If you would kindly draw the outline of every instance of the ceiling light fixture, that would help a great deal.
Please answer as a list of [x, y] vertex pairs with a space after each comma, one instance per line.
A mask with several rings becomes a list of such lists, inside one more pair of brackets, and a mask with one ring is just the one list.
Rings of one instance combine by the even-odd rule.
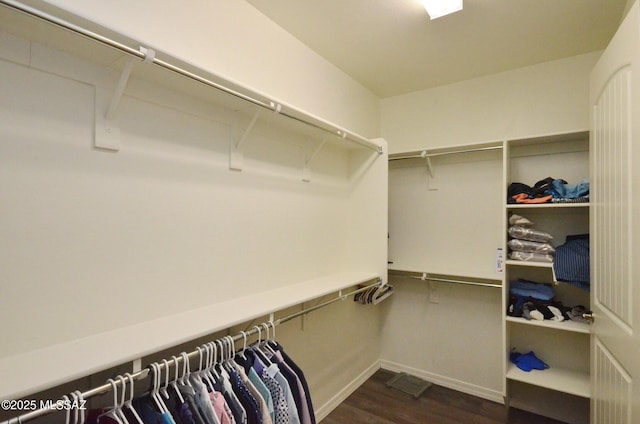
[[422, 0], [422, 2], [429, 15], [431, 20], [459, 11], [463, 9], [463, 0]]

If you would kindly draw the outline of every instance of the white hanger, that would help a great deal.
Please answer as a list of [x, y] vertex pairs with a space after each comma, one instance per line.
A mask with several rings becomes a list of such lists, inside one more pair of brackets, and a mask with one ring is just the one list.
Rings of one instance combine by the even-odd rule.
[[[170, 358], [174, 361], [175, 373], [175, 378], [171, 381], [171, 385], [174, 389], [181, 403], [184, 403], [185, 401], [180, 390], [177, 385], [178, 378], [179, 372], [179, 366], [178, 359], [176, 356], [172, 356], [172, 358]], [[140, 422], [139, 424], [144, 424]]]
[[[67, 409], [68, 409], [70, 413], [72, 409], [73, 411], [73, 421], [72, 419], [73, 424], [77, 424], [78, 422], [78, 408], [77, 397], [74, 393], [70, 393], [69, 396], [71, 397], [69, 401], [70, 402]], [[66, 398], [69, 399], [69, 397]], [[70, 407], [73, 406], [73, 408]]]
[[77, 406], [79, 410], [80, 415], [80, 419], [78, 424], [84, 424], [85, 422], [85, 409], [86, 411], [84, 399], [82, 394], [83, 393], [78, 390], [77, 390], [72, 393], [76, 395], [78, 401]]
[[212, 359], [213, 351], [209, 343], [207, 343], [202, 345], [202, 347], [205, 351], [206, 355], [206, 360], [202, 371], [204, 376], [210, 384], [213, 390], [215, 383], [215, 379], [211, 371], [211, 368], [213, 363]]
[[168, 400], [169, 399], [169, 395], [167, 390], [169, 383], [169, 362], [165, 359], [162, 360], [164, 367], [165, 365], [165, 378], [164, 385], [160, 388], [160, 392], [164, 397], [164, 398]]
[[272, 339], [274, 342], [276, 339], [276, 325], [274, 321], [269, 321], [269, 323], [272, 327], [273, 328]]
[[186, 352], [181, 352], [181, 356], [183, 360], [183, 373], [181, 378], [181, 382], [184, 384], [188, 385], [189, 387], [194, 388], [193, 387], [189, 379], [189, 377], [191, 373], [190, 369], [190, 365], [188, 356]]
[[243, 347], [240, 353], [240, 356], [244, 359], [246, 359], [245, 352], [247, 348], [247, 333], [243, 331], [240, 332], [243, 337]]
[[113, 402], [113, 406], [110, 410], [105, 413], [98, 416], [97, 421], [99, 423], [102, 416], [107, 416], [115, 420], [119, 424], [124, 424], [121, 419], [119, 415], [116, 411], [118, 407], [117, 390], [117, 385], [113, 379], [108, 379], [107, 382], [111, 385], [114, 397]]
[[229, 342], [229, 346], [228, 344], [229, 352], [229, 359], [232, 361], [236, 354], [235, 349], [235, 342], [231, 336], [227, 336], [225, 337]]
[[151, 384], [150, 395], [156, 404], [156, 405], [160, 412], [163, 412], [161, 404], [156, 396], [157, 392], [157, 385], [158, 381], [157, 379], [158, 369], [156, 363], [150, 363], [149, 366], [151, 370]]
[[209, 342], [208, 344], [210, 347], [212, 351], [212, 356], [210, 368], [210, 372], [213, 376], [215, 381], [220, 381], [220, 377], [221, 378], [216, 369], [215, 366], [218, 362], [218, 351], [217, 344], [213, 342]]
[[168, 409], [160, 396], [159, 390], [160, 388], [160, 367], [158, 363], [152, 363], [150, 365], [153, 371], [152, 375], [153, 381], [153, 386], [151, 391], [151, 395], [153, 399], [158, 407], [160, 413], [168, 413]]
[[[65, 412], [66, 412], [65, 417], [65, 424], [71, 424], [70, 419], [70, 412], [71, 414], [70, 408], [67, 408]], [[62, 398], [65, 403], [65, 406], [70, 400], [69, 398], [66, 394], [62, 396]], [[21, 422], [19, 421], [18, 421], [19, 423]]]
[[218, 362], [222, 367], [224, 370], [225, 363], [227, 359], [225, 355], [225, 346], [222, 340], [218, 338], [215, 342], [219, 349], [220, 353], [220, 361]]
[[122, 408], [124, 406], [126, 394], [126, 382], [124, 378], [120, 375], [119, 374], [116, 378], [121, 384], [122, 387], [120, 399], [117, 410], [114, 412], [119, 415], [121, 419], [124, 424], [129, 424], [128, 420], [126, 417]]
[[256, 343], [259, 345], [261, 343], [262, 339], [262, 331], [260, 327], [256, 325], [256, 326], [252, 327], [255, 328], [257, 330], [258, 334], [258, 339]]
[[266, 336], [264, 340], [257, 345], [256, 346], [256, 351], [260, 354], [260, 358], [264, 363], [265, 366], [268, 366], [272, 364], [272, 361], [270, 360], [271, 352], [264, 350], [268, 340], [269, 340], [270, 334], [268, 325], [265, 322], [259, 325], [264, 328], [266, 332]]
[[[133, 376], [129, 373], [125, 373], [125, 377], [129, 380], [130, 392], [129, 399], [123, 403], [128, 408], [134, 416], [138, 424], [144, 424], [142, 420], [133, 406], [132, 401], [134, 397], [134, 381]], [[83, 422], [85, 420], [82, 420], [82, 424]]]
[[203, 351], [206, 356], [206, 364], [208, 364], [210, 357], [210, 350], [204, 345], [196, 348], [198, 351], [200, 356], [199, 361], [199, 374], [208, 384], [211, 389], [213, 389], [214, 384], [211, 378], [210, 379], [210, 374], [206, 371], [207, 369], [204, 362], [204, 358]]
[[231, 370], [232, 368], [231, 362], [235, 353], [232, 348], [233, 339], [229, 336], [226, 336], [222, 338], [223, 346], [225, 347], [226, 353], [226, 358], [224, 362], [224, 364], [226, 367], [227, 371]]
[[276, 338], [276, 326], [274, 322], [273, 321], [269, 321], [267, 325], [271, 325], [273, 330], [271, 336], [271, 337], [265, 344], [266, 348], [272, 355], [276, 354], [274, 349], [270, 346], [268, 342], [271, 341], [275, 342]]

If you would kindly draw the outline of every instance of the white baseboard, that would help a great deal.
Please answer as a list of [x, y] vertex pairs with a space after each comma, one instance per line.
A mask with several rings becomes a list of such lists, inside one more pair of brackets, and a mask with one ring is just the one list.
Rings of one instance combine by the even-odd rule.
[[395, 372], [404, 372], [410, 375], [421, 378], [434, 384], [445, 387], [468, 394], [499, 403], [504, 405], [504, 397], [502, 392], [475, 385], [462, 381], [443, 376], [389, 361], [381, 359], [380, 364], [382, 369]]
[[380, 361], [376, 361], [366, 369], [350, 383], [323, 405], [316, 409], [315, 413], [317, 422], [320, 422], [327, 416], [353, 393], [377, 371], [380, 369]]

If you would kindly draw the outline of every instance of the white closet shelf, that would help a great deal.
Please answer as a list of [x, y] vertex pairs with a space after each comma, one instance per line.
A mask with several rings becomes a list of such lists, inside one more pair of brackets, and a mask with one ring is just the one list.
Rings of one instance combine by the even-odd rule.
[[533, 370], [529, 372], [522, 371], [513, 364], [510, 364], [506, 375], [507, 379], [521, 382], [586, 398], [590, 398], [590, 380], [588, 372], [584, 372], [562, 368], [556, 368], [552, 367], [545, 370]]
[[504, 262], [507, 265], [521, 266], [528, 267], [532, 267], [547, 268], [552, 269], [553, 267], [553, 263], [549, 262], [544, 262], [526, 261], [512, 260], [508, 260]]
[[558, 330], [570, 331], [572, 332], [590, 334], [591, 330], [590, 324], [573, 321], [568, 321], [558, 322], [550, 320], [539, 321], [537, 320], [527, 320], [524, 318], [507, 316], [505, 321], [525, 325], [529, 325], [543, 327]]
[[507, 204], [506, 207], [508, 209], [535, 209], [558, 208], [588, 208], [590, 204], [589, 202], [581, 202], [579, 203], [553, 203], [531, 204]]
[[[345, 272], [331, 275], [219, 303], [87, 337], [0, 359], [0, 399], [14, 399], [56, 386], [162, 350], [269, 314], [311, 300], [360, 284], [379, 278], [376, 274], [365, 272]], [[169, 332], [167, 328], [184, 328], [179, 332]]]

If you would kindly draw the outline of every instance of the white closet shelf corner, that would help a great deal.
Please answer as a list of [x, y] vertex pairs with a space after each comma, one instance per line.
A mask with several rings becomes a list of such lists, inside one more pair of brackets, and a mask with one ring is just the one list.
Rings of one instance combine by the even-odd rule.
[[[377, 274], [366, 272], [343, 272], [305, 281], [299, 283], [209, 305], [204, 307], [109, 331], [6, 357], [0, 359], [0, 399], [15, 399], [60, 385], [133, 360], [231, 327], [341, 290], [379, 278]], [[182, 328], [181, 332], [166, 330], [170, 328]]]
[[529, 325], [543, 327], [553, 329], [587, 334], [591, 334], [591, 329], [590, 324], [573, 321], [564, 321], [560, 322], [549, 320], [540, 321], [536, 320], [527, 320], [524, 318], [507, 316], [505, 321], [523, 325]]

